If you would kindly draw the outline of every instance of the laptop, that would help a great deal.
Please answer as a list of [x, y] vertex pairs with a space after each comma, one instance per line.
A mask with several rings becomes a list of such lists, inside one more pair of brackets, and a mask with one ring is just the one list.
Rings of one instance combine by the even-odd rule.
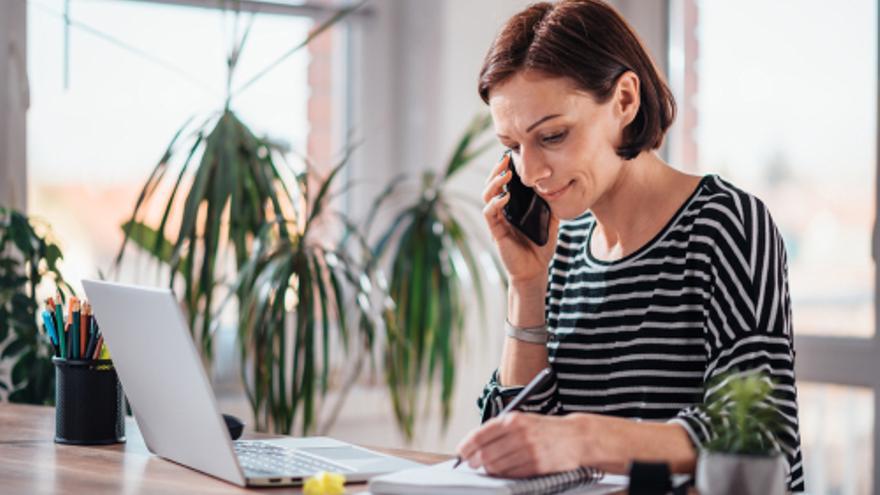
[[310, 476], [320, 471], [340, 472], [351, 482], [365, 481], [376, 475], [421, 466], [415, 462], [376, 452], [328, 437], [281, 437], [276, 439], [232, 441], [215, 399], [208, 379], [181, 310], [170, 290], [85, 280], [82, 284], [99, 320], [102, 334], [146, 445], [150, 452], [171, 461], [241, 486], [267, 486], [300, 485]]

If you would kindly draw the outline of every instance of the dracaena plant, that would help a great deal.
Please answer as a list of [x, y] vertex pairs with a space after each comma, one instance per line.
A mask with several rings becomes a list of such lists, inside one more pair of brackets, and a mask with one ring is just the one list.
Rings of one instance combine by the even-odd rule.
[[[313, 431], [326, 408], [327, 391], [332, 379], [331, 368], [345, 373], [347, 377], [336, 381], [339, 391], [335, 405], [323, 421], [320, 431], [326, 431], [336, 418], [347, 392], [359, 377], [365, 356], [370, 356], [382, 312], [372, 301], [383, 301], [384, 292], [377, 286], [373, 272], [361, 262], [368, 248], [364, 242], [358, 243], [360, 254], [340, 243], [332, 244], [330, 233], [354, 228], [352, 223], [343, 215], [329, 209], [327, 205], [333, 181], [345, 163], [345, 158], [317, 187], [317, 194], [310, 194], [306, 175], [297, 183], [307, 201], [302, 220], [282, 220], [268, 224], [262, 231], [251, 256], [241, 272], [238, 284], [242, 297], [238, 340], [246, 344], [241, 347], [242, 373], [258, 429], [269, 429], [287, 433], [299, 423], [304, 434]], [[322, 218], [346, 229], [316, 227]], [[356, 230], [347, 230], [355, 238], [362, 239]], [[279, 228], [286, 223], [286, 233]], [[356, 332], [350, 334], [349, 327], [354, 327]]]
[[[303, 198], [286, 186], [298, 180], [295, 171], [285, 163], [285, 150], [270, 140], [256, 135], [232, 110], [233, 97], [348, 14], [362, 6], [362, 2], [342, 9], [311, 31], [304, 41], [292, 48], [246, 83], [232, 91], [233, 75], [250, 31], [251, 22], [236, 42], [227, 57], [227, 98], [223, 108], [205, 119], [193, 130], [188, 122], [176, 133], [141, 190], [129, 220], [123, 226], [124, 238], [114, 264], [119, 268], [130, 241], [168, 267], [171, 288], [182, 289], [181, 298], [187, 313], [189, 326], [206, 362], [211, 363], [213, 356], [213, 338], [220, 301], [225, 299], [223, 292], [249, 258], [253, 242], [267, 223], [293, 215], [300, 210]], [[158, 224], [149, 225], [144, 219], [144, 211], [162, 211]], [[276, 224], [282, 236], [287, 236], [285, 222]], [[171, 165], [175, 158], [182, 158], [180, 167]], [[225, 261], [230, 253], [234, 268]], [[180, 226], [173, 233], [170, 226], [175, 224]]]
[[36, 404], [52, 404], [54, 400], [54, 372], [51, 360], [53, 352], [49, 343], [39, 330], [37, 319], [38, 304], [37, 290], [44, 282], [51, 286], [49, 292], [54, 292], [54, 287], [63, 286], [72, 292], [61, 275], [58, 265], [63, 256], [59, 247], [49, 239], [48, 226], [40, 224], [20, 212], [0, 207], [0, 343], [6, 341], [0, 360], [9, 363], [11, 372], [8, 377], [0, 376], [0, 388], [7, 392], [9, 401]]
[[[396, 420], [407, 438], [412, 439], [420, 402], [439, 402], [444, 428], [448, 423], [455, 381], [456, 355], [460, 350], [466, 310], [475, 301], [483, 314], [485, 307], [483, 277], [485, 269], [481, 268], [479, 253], [491, 252], [467, 235], [463, 224], [466, 212], [460, 206], [470, 200], [455, 195], [449, 188], [450, 179], [484, 153], [493, 144], [483, 137], [491, 122], [489, 115], [480, 115], [473, 120], [458, 142], [442, 174], [423, 173], [413, 201], [387, 201], [406, 189], [407, 179], [401, 178], [392, 182], [376, 199], [372, 212], [378, 212], [384, 205], [393, 204], [390, 223], [373, 247], [372, 264], [390, 265], [390, 293], [395, 305], [386, 323], [387, 335], [384, 357], [385, 378], [390, 391]], [[491, 257], [498, 278], [503, 280], [505, 275], [496, 258]], [[434, 386], [439, 380], [439, 394], [437, 398]], [[367, 222], [367, 230], [373, 220], [372, 216]]]

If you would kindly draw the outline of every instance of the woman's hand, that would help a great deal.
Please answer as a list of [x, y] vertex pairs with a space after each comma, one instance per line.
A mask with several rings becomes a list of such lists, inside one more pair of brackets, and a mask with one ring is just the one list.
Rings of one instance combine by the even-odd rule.
[[508, 167], [510, 156], [506, 153], [501, 161], [494, 167], [488, 179], [483, 194], [484, 207], [483, 214], [508, 275], [511, 285], [537, 282], [546, 286], [548, 266], [554, 253], [559, 220], [551, 211], [549, 239], [545, 246], [536, 245], [515, 229], [505, 218], [502, 210], [510, 198], [510, 194], [504, 192], [503, 188], [510, 180], [512, 176]]
[[590, 442], [588, 428], [584, 428], [577, 415], [561, 416], [550, 416], [530, 413], [512, 412], [488, 421], [479, 428], [470, 432], [458, 446], [457, 451], [461, 458], [473, 468], [483, 466], [488, 474], [504, 477], [525, 477], [575, 469], [585, 464], [586, 448]]
[[609, 473], [626, 473], [632, 460], [659, 461], [668, 462], [673, 473], [694, 473], [696, 458], [696, 450], [684, 428], [678, 423], [638, 422], [622, 418], [589, 413], [575, 413], [562, 416], [552, 416], [530, 413], [512, 412], [492, 419], [465, 436], [457, 449], [459, 456], [473, 468], [484, 467], [488, 474], [504, 477], [525, 477], [575, 469], [582, 466], [595, 467]]

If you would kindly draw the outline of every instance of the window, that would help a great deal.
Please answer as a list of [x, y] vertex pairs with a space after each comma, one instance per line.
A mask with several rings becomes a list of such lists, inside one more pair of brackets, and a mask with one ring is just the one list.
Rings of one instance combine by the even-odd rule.
[[672, 160], [700, 173], [717, 173], [766, 202], [785, 239], [788, 254], [795, 330], [799, 335], [812, 334], [867, 337], [874, 334], [874, 266], [871, 242], [875, 208], [877, 41], [876, 1], [869, 0], [850, 1], [832, 7], [822, 1], [731, 2], [706, 0], [681, 2], [685, 6], [681, 15], [693, 16], [672, 53], [673, 65], [687, 70], [679, 87], [680, 125]]
[[[64, 273], [73, 282], [109, 269], [122, 239], [121, 224], [128, 219], [141, 187], [178, 128], [192, 116], [201, 121], [224, 106], [226, 76], [225, 57], [234, 29], [235, 14], [206, 9], [139, 2], [73, 2], [70, 17], [107, 36], [73, 25], [69, 31], [69, 49], [66, 63], [62, 0], [34, 0], [29, 4], [28, 53], [32, 103], [28, 116], [28, 156], [29, 212], [49, 221], [62, 244], [66, 257]], [[308, 80], [309, 56], [303, 49], [232, 100], [232, 109], [256, 131], [304, 151], [310, 130], [308, 112], [310, 90]], [[256, 16], [233, 83], [234, 89], [304, 39], [313, 22], [308, 18], [261, 14]], [[240, 15], [239, 35], [248, 21], [249, 14]], [[137, 267], [128, 266], [129, 273], [134, 275]]]
[[878, 82], [877, 0], [855, 0], [831, 5], [819, 0], [760, 1], [674, 0], [670, 2], [669, 49], [670, 81], [680, 106], [680, 115], [670, 135], [669, 161], [695, 173], [716, 173], [762, 199], [768, 206], [786, 242], [796, 350], [802, 443], [807, 493], [871, 494], [880, 470], [876, 454], [877, 423], [876, 406], [880, 389], [876, 311], [877, 305], [874, 233], [877, 208]]

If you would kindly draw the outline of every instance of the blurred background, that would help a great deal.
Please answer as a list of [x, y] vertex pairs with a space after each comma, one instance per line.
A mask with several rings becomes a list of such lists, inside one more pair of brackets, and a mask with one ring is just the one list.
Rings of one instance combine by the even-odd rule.
[[[880, 388], [877, 329], [877, 296], [878, 2], [874, 0], [823, 1], [819, 0], [619, 0], [613, 3], [638, 31], [675, 93], [680, 112], [660, 153], [670, 164], [696, 174], [717, 173], [765, 201], [782, 231], [788, 250], [796, 345], [801, 427], [808, 494], [873, 494], [880, 471], [875, 449], [880, 437], [876, 413]], [[65, 256], [61, 271], [70, 282], [110, 272], [137, 195], [174, 133], [188, 118], [223, 107], [226, 86], [226, 58], [236, 24], [233, 10], [256, 13], [237, 71], [243, 82], [301, 41], [340, 4], [334, 2], [182, 0], [3, 0], [0, 4], [0, 33], [16, 48], [0, 53], [0, 204], [19, 208], [49, 224]], [[328, 171], [343, 149], [357, 143], [343, 176], [358, 186], [340, 191], [334, 204], [356, 219], [371, 208], [373, 198], [397, 175], [441, 171], [469, 122], [486, 109], [476, 93], [477, 74], [488, 45], [504, 21], [530, 2], [515, 0], [371, 0], [242, 91], [233, 102], [236, 113], [258, 134], [310, 159], [316, 169]], [[409, 442], [394, 423], [388, 393], [379, 373], [367, 371], [350, 391], [337, 419], [325, 433], [360, 444], [409, 447], [446, 453], [479, 421], [475, 400], [499, 359], [505, 311], [502, 282], [490, 276], [484, 282], [487, 317], [481, 320], [469, 307], [462, 342], [455, 356], [456, 378], [446, 430], [435, 407], [426, 405]], [[221, 408], [253, 421], [241, 382], [234, 324], [219, 325], [212, 373]], [[477, 200], [486, 174], [503, 149], [496, 143], [452, 180], [448, 187], [459, 197]], [[147, 258], [129, 257], [116, 273], [121, 281], [164, 285], [167, 279]], [[477, 207], [460, 200], [468, 237], [486, 241]]]

